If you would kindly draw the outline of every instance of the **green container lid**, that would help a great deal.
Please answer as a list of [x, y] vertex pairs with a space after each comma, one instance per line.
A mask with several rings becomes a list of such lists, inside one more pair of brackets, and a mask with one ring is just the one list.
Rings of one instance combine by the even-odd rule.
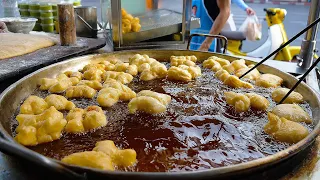
[[40, 10], [40, 4], [38, 3], [31, 3], [33, 4], [29, 4], [29, 10]]
[[40, 12], [40, 17], [43, 18], [51, 18], [52, 17], [53, 19], [53, 13], [51, 12], [42, 12], [41, 14]]
[[33, 27], [33, 31], [42, 31], [42, 28], [40, 23], [36, 23], [34, 29]]
[[18, 8], [20, 9], [24, 9], [28, 10], [29, 8], [29, 4], [25, 3], [18, 3]]
[[73, 6], [81, 6], [81, 1], [75, 1], [77, 2], [73, 2]]
[[42, 30], [45, 32], [54, 32], [54, 24], [41, 24]]

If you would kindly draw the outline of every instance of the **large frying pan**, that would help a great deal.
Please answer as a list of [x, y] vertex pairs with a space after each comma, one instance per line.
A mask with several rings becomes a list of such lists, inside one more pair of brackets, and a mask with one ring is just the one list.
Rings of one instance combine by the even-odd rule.
[[[0, 107], [1, 111], [0, 120], [0, 130], [2, 137], [0, 140], [0, 150], [6, 153], [14, 155], [36, 163], [43, 166], [50, 168], [56, 172], [60, 172], [68, 176], [69, 178], [84, 179], [94, 176], [93, 180], [98, 177], [102, 177], [101, 179], [113, 178], [118, 179], [205, 179], [227, 179], [234, 178], [238, 179], [245, 178], [257, 172], [285, 162], [291, 157], [303, 151], [313, 143], [320, 131], [319, 116], [320, 101], [317, 93], [312, 90], [309, 86], [304, 83], [300, 84], [296, 90], [303, 95], [306, 100], [311, 106], [313, 115], [313, 123], [316, 125], [314, 129], [306, 138], [284, 150], [269, 156], [244, 163], [218, 168], [202, 171], [188, 172], [152, 173], [130, 172], [113, 172], [81, 167], [67, 165], [57, 160], [53, 159], [47, 158], [16, 143], [13, 138], [11, 129], [12, 117], [22, 101], [32, 93], [37, 86], [37, 79], [44, 77], [54, 77], [60, 73], [69, 70], [78, 70], [88, 63], [116, 57], [122, 60], [128, 60], [129, 57], [137, 53], [146, 54], [160, 61], [168, 61], [171, 55], [196, 55], [200, 60], [204, 60], [213, 55], [221, 57], [232, 61], [237, 58], [225, 55], [203, 52], [199, 52], [184, 50], [141, 50], [139, 51], [126, 51], [97, 55], [91, 55], [75, 58], [46, 67], [39, 70], [23, 78], [6, 89], [0, 96]], [[284, 79], [284, 86], [291, 88], [297, 80], [295, 77], [271, 67], [262, 64], [258, 70], [263, 73], [272, 73]], [[255, 62], [246, 61], [250, 64]]]

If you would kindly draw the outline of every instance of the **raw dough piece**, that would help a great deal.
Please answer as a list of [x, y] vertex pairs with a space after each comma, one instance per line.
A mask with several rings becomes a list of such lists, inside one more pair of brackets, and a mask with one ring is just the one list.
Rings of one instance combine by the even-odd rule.
[[[296, 103], [298, 104], [303, 102], [303, 97], [300, 93], [296, 92], [292, 91], [289, 96], [283, 101], [283, 103], [288, 104], [292, 104]], [[290, 90], [291, 89], [285, 88], [276, 88], [272, 93], [272, 98], [275, 102], [279, 103], [282, 99]]]
[[307, 112], [304, 111], [301, 107], [296, 104], [279, 104], [281, 105], [277, 105], [272, 111], [272, 113], [282, 118], [282, 117], [287, 119], [288, 120], [298, 122], [312, 123], [312, 120]]
[[275, 88], [281, 86], [281, 85], [283, 81], [283, 79], [275, 75], [271, 74], [263, 74], [257, 79], [256, 80], [256, 85], [261, 87], [270, 88]]
[[282, 141], [280, 142], [296, 143], [305, 138], [309, 133], [307, 129], [307, 128], [296, 122], [290, 121], [285, 118], [281, 118], [276, 115], [272, 113], [268, 113], [268, 117], [269, 121], [268, 124], [265, 125], [264, 130], [265, 132], [277, 140]]
[[3, 59], [14, 57], [30, 53], [43, 48], [49, 47], [55, 45], [54, 41], [48, 37], [39, 35], [22, 34], [14, 33], [0, 33], [0, 42], [1, 40], [0, 47], [0, 60]]

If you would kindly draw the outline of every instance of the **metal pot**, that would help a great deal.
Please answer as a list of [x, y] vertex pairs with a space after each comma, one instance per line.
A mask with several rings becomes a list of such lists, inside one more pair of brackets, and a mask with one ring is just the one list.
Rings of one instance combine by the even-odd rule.
[[[314, 142], [320, 131], [319, 115], [320, 101], [317, 93], [304, 83], [300, 84], [297, 88], [296, 91], [302, 94], [311, 107], [312, 111], [313, 121], [315, 128], [306, 138], [284, 150], [272, 155], [262, 158], [239, 164], [219, 168], [215, 168], [203, 171], [185, 172], [156, 173], [148, 172], [136, 172], [104, 171], [90, 168], [75, 166], [71, 166], [63, 163], [57, 160], [48, 158], [16, 143], [13, 138], [11, 126], [12, 122], [12, 117], [22, 101], [32, 93], [37, 87], [37, 79], [45, 77], [53, 77], [67, 70], [76, 70], [80, 69], [87, 64], [91, 62], [99, 62], [111, 58], [127, 59], [133, 55], [138, 53], [142, 54], [146, 54], [161, 61], [168, 61], [171, 55], [188, 55], [192, 54], [203, 60], [213, 55], [227, 59], [231, 61], [238, 59], [230, 56], [212, 53], [183, 50], [141, 50], [139, 51], [125, 51], [107, 54], [91, 55], [74, 58], [70, 60], [58, 63], [41, 69], [23, 78], [6, 89], [0, 96], [0, 107], [1, 111], [0, 118], [0, 131], [2, 135], [0, 139], [0, 150], [7, 153], [23, 158], [69, 176], [78, 179], [82, 178], [103, 179], [111, 178], [120, 179], [214, 179], [267, 179], [260, 177], [265, 177], [267, 173], [274, 175], [286, 172], [289, 166], [293, 166], [292, 160], [298, 160], [297, 156], [305, 153], [309, 146]], [[261, 65], [258, 70], [263, 73], [272, 73], [284, 79], [284, 85], [290, 88], [297, 82], [296, 78], [286, 73], [266, 65]], [[273, 172], [268, 170], [274, 166]]]
[[77, 36], [83, 37], [96, 38], [97, 36], [98, 29], [97, 28], [97, 9], [96, 7], [88, 6], [81, 6], [79, 7], [75, 7], [76, 21], [76, 30]]

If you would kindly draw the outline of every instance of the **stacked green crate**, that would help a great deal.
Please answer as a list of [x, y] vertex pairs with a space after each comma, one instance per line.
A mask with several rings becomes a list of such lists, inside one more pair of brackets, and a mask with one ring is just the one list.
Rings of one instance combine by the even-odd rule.
[[54, 21], [55, 29], [58, 34], [59, 32], [58, 17], [57, 4], [53, 4], [52, 6]]
[[40, 4], [37, 2], [33, 2], [28, 5], [29, 7], [28, 12], [29, 10], [30, 17], [37, 18], [38, 20], [35, 25], [34, 29], [32, 30], [36, 31], [40, 31], [42, 30], [41, 26], [40, 11]]
[[40, 12], [41, 26], [43, 31], [48, 32], [54, 32], [54, 12], [56, 12], [56, 10], [54, 11], [51, 3], [44, 3], [40, 4]]
[[21, 17], [29, 17], [30, 15], [28, 8], [29, 10], [29, 4], [25, 2], [22, 3], [18, 3], [19, 12]]

